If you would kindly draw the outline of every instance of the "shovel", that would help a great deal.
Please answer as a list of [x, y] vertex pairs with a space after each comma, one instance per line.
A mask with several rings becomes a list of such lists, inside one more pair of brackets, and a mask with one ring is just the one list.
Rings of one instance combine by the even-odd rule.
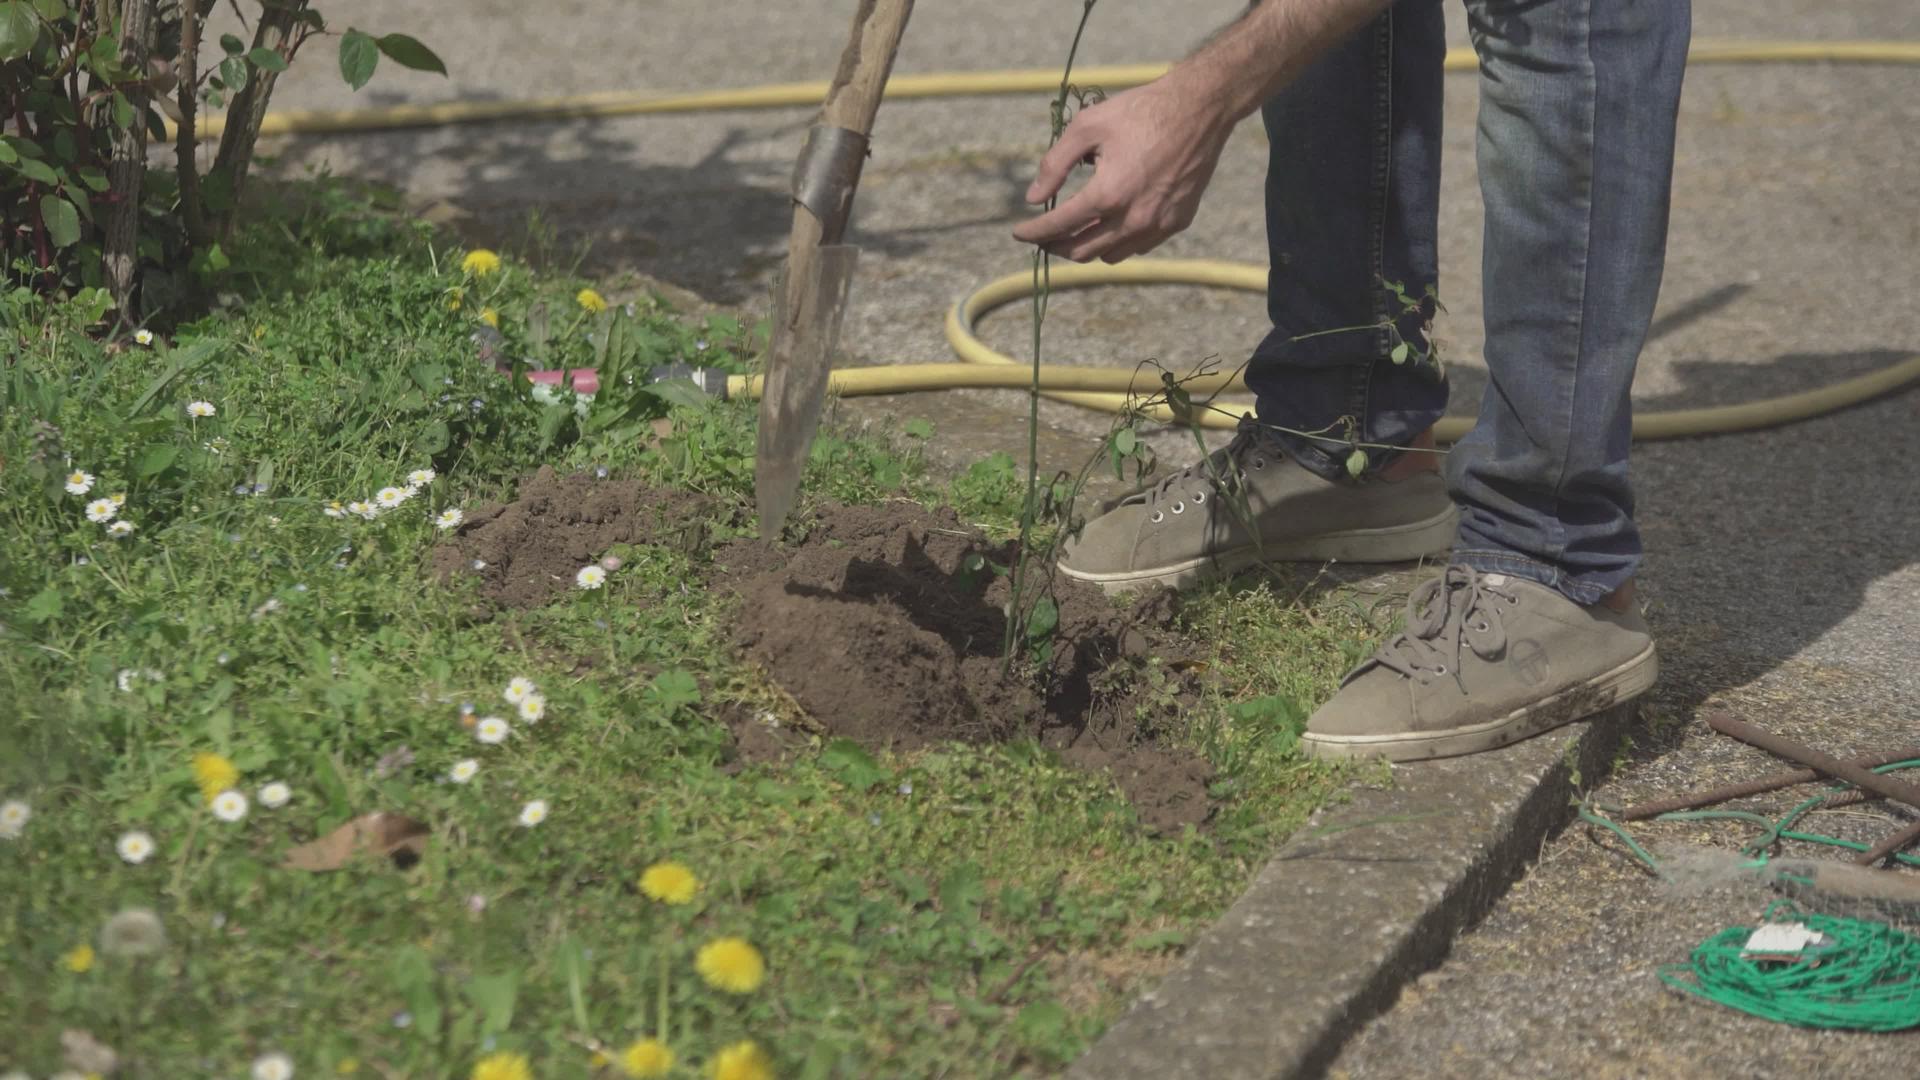
[[780, 282], [760, 401], [755, 471], [755, 490], [761, 538], [776, 540], [795, 501], [813, 436], [817, 428], [858, 249], [842, 243], [872, 124], [914, 0], [859, 0], [850, 38], [817, 120], [797, 161], [793, 179], [794, 210], [786, 266]]

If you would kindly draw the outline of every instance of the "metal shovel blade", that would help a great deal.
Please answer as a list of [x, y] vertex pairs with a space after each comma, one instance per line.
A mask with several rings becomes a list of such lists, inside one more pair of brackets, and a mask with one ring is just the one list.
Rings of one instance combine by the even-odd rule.
[[776, 541], [797, 497], [829, 380], [831, 359], [838, 338], [859, 249], [849, 245], [823, 245], [816, 249], [812, 272], [790, 270], [781, 286], [760, 401], [756, 458], [755, 489], [761, 538]]

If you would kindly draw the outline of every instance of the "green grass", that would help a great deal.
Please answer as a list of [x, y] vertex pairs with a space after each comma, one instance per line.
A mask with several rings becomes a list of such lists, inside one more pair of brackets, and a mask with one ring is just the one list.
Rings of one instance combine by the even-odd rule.
[[[1296, 605], [1259, 588], [1219, 588], [1189, 616], [1202, 639], [1237, 643], [1207, 662], [1209, 689], [1184, 737], [1219, 764], [1225, 809], [1209, 830], [1151, 836], [1113, 788], [1030, 747], [949, 747], [879, 760], [840, 745], [780, 767], [729, 768], [724, 711], [759, 708], [776, 693], [728, 651], [724, 602], [696, 588], [706, 553], [638, 547], [604, 587], [505, 618], [483, 617], [462, 585], [438, 585], [423, 571], [436, 513], [511, 494], [514, 479], [545, 462], [703, 490], [731, 513], [751, 503], [752, 411], [740, 405], [678, 406], [664, 445], [638, 437], [669, 402], [618, 381], [583, 417], [567, 401], [545, 406], [473, 356], [477, 311], [496, 310], [512, 352], [553, 365], [595, 363], [594, 331], [627, 369], [678, 359], [743, 367], [756, 333], [727, 318], [683, 319], [647, 299], [594, 316], [574, 301], [581, 282], [507, 265], [476, 279], [429, 233], [330, 188], [252, 226], [221, 289], [236, 301], [145, 346], [101, 339], [77, 309], [0, 290], [0, 582], [1, 800], [25, 800], [33, 817], [0, 848], [0, 1069], [58, 1072], [62, 1030], [87, 1030], [126, 1059], [118, 1077], [239, 1076], [258, 1054], [286, 1052], [302, 1076], [462, 1077], [487, 1053], [524, 1052], [538, 1077], [598, 1076], [592, 1049], [664, 1032], [683, 1076], [706, 1075], [721, 1046], [756, 1039], [785, 1077], [1048, 1074], [1081, 1050], [1237, 893], [1268, 851], [1339, 785], [1341, 773], [1304, 763], [1293, 744], [1300, 724], [1372, 631], [1332, 599]], [[808, 498], [938, 497], [907, 439], [826, 433], [814, 449]], [[419, 864], [404, 872], [369, 856], [328, 874], [282, 868], [286, 850], [374, 810], [410, 816], [431, 831]], [[292, 802], [228, 824], [211, 815], [191, 770], [199, 751], [231, 757], [249, 797], [270, 780], [291, 785]], [[743, 936], [765, 954], [766, 984], [745, 995], [713, 990], [695, 972], [694, 951], [720, 936]], [[501, 689], [516, 675], [538, 682], [550, 712], [499, 746], [480, 745], [461, 720], [462, 703], [510, 716]], [[168, 944], [149, 959], [100, 953], [83, 973], [68, 962], [116, 911], [156, 911]], [[324, 514], [430, 465], [440, 475], [416, 498], [373, 522]], [[703, 883], [693, 904], [667, 907], [638, 891], [641, 870], [660, 859], [686, 863]], [[135, 533], [115, 540], [82, 513], [90, 499], [120, 492]], [[998, 468], [959, 483], [960, 502], [1004, 511]], [[158, 851], [137, 866], [115, 856], [116, 838], [132, 828], [152, 834]], [[74, 467], [97, 477], [85, 498], [61, 488]], [[481, 762], [470, 784], [444, 779], [463, 758]], [[536, 798], [551, 812], [530, 829], [516, 818]]]

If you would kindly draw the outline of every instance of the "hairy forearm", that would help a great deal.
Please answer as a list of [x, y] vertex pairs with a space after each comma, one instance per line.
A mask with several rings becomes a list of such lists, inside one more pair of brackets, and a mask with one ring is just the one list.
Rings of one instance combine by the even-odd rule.
[[1185, 86], [1205, 107], [1213, 121], [1229, 126], [1252, 113], [1294, 78], [1323, 51], [1388, 7], [1392, 0], [1261, 0], [1241, 17], [1223, 29], [1169, 72], [1168, 78]]

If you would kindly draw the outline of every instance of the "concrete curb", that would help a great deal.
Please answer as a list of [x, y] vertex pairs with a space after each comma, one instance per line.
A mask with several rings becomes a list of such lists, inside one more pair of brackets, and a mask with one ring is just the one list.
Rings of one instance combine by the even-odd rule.
[[1359, 791], [1345, 804], [1324, 809], [1271, 859], [1238, 902], [1201, 936], [1162, 983], [1137, 1001], [1066, 1074], [1073, 1080], [1164, 1080], [1173, 1076], [1264, 1080], [1321, 1075], [1358, 1028], [1390, 1006], [1404, 984], [1441, 962], [1457, 935], [1484, 916], [1563, 822], [1577, 782], [1588, 786], [1607, 770], [1635, 709], [1629, 702], [1582, 724], [1494, 753], [1398, 768], [1392, 789]]

